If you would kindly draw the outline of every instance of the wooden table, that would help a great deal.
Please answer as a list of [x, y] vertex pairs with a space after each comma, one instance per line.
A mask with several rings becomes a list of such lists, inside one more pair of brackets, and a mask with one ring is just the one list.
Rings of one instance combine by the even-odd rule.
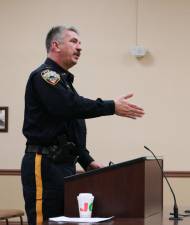
[[[96, 223], [97, 224], [104, 225], [190, 225], [190, 217], [184, 217], [183, 220], [177, 221], [169, 220], [169, 211], [167, 210], [165, 210], [163, 214], [157, 214], [144, 219], [142, 218], [115, 218], [111, 220], [106, 222]], [[90, 225], [93, 223], [62, 223], [52, 222], [48, 221], [50, 222], [44, 222], [43, 225], [58, 225], [62, 224], [67, 225]], [[95, 224], [94, 222], [93, 225], [95, 225]]]

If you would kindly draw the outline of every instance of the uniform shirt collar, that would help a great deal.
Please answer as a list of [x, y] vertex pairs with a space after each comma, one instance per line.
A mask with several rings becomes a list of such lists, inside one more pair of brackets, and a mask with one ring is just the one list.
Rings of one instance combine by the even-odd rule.
[[56, 71], [57, 72], [62, 74], [66, 76], [67, 81], [71, 82], [72, 84], [74, 80], [74, 75], [68, 71], [64, 69], [56, 63], [56, 62], [49, 58], [46, 59], [44, 64], [50, 67], [51, 69]]

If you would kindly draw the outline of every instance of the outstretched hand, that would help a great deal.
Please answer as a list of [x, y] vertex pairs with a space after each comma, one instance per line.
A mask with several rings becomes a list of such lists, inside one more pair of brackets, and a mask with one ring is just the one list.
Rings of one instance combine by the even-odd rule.
[[119, 116], [126, 117], [130, 118], [135, 119], [144, 115], [144, 110], [140, 107], [136, 105], [129, 103], [128, 100], [133, 97], [133, 94], [128, 94], [130, 95], [122, 96], [120, 97], [115, 100], [114, 99], [115, 105], [115, 114]]

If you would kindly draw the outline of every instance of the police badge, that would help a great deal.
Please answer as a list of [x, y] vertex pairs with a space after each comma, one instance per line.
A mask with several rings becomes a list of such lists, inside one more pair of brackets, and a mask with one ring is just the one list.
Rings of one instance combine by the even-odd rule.
[[52, 71], [48, 69], [47, 69], [41, 72], [41, 74], [42, 78], [48, 83], [52, 85], [56, 85], [61, 79], [59, 74], [54, 71]]

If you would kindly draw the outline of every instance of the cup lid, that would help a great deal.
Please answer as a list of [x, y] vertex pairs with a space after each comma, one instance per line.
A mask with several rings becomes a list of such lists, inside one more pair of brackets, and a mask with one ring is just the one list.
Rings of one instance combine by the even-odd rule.
[[93, 197], [92, 193], [79, 193], [78, 198], [79, 196], [82, 197]]

